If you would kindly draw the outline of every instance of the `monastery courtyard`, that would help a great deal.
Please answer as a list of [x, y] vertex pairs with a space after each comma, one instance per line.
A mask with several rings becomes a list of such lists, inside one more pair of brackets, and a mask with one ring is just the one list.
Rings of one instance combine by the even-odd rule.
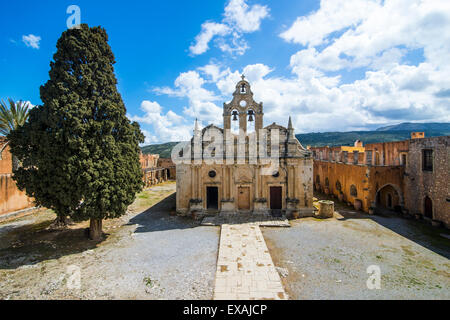
[[[450, 299], [450, 243], [448, 231], [421, 223], [392, 216], [370, 216], [337, 203], [335, 217], [330, 219], [305, 218], [296, 220], [232, 219], [209, 219], [203, 224], [188, 217], [180, 217], [175, 214], [175, 183], [167, 182], [143, 191], [124, 217], [104, 222], [105, 239], [99, 242], [87, 240], [84, 235], [87, 223], [73, 224], [65, 231], [50, 231], [46, 230], [56, 216], [51, 211], [43, 211], [8, 222], [0, 223], [0, 299], [245, 299]], [[381, 288], [369, 290], [366, 284], [368, 278], [367, 267], [377, 265], [381, 272]], [[81, 280], [78, 287], [76, 281], [77, 269]], [[325, 198], [316, 194], [319, 199]]]

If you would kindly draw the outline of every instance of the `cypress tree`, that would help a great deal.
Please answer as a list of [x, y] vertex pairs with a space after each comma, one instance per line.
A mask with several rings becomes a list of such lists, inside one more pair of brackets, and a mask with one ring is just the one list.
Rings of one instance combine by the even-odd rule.
[[84, 23], [80, 29], [71, 29], [64, 31], [57, 43], [57, 50], [50, 65], [49, 80], [39, 89], [43, 104], [32, 109], [27, 123], [11, 132], [9, 136], [12, 153], [17, 156], [22, 165], [14, 174], [18, 187], [36, 200], [37, 204], [52, 209], [62, 219], [68, 216], [75, 221], [82, 221], [90, 219], [90, 239], [97, 239], [102, 235], [102, 219], [115, 218], [125, 214], [128, 206], [134, 201], [136, 193], [142, 189], [142, 173], [139, 160], [139, 143], [143, 142], [144, 137], [138, 124], [129, 120], [126, 116], [126, 109], [121, 97], [117, 90], [117, 82], [114, 71], [115, 58], [109, 45], [106, 30], [100, 27], [89, 27]]

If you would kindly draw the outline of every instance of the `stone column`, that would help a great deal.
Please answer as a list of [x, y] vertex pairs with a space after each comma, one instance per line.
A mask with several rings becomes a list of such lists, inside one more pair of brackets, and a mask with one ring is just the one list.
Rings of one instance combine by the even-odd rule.
[[203, 198], [202, 185], [201, 168], [202, 167], [198, 166], [196, 167], [197, 173], [197, 182], [196, 180], [197, 186], [197, 197], [198, 199], [202, 199]]
[[195, 174], [195, 167], [192, 166], [190, 167], [191, 171], [191, 198], [196, 199], [197, 199], [196, 193], [195, 183], [196, 179]]
[[225, 113], [223, 117], [224, 125], [224, 130], [229, 129], [231, 129], [231, 115], [225, 115]]
[[244, 132], [247, 132], [247, 113], [245, 112], [241, 112], [243, 113], [239, 113], [239, 123], [240, 129], [244, 130]]
[[255, 131], [258, 135], [259, 133], [259, 129], [262, 129], [263, 127], [263, 114], [261, 113], [257, 114], [255, 114]]
[[294, 198], [299, 199], [299, 194], [298, 190], [299, 186], [297, 182], [299, 182], [298, 179], [298, 170], [297, 166], [294, 166], [293, 168], [294, 170], [293, 175], [294, 193]]

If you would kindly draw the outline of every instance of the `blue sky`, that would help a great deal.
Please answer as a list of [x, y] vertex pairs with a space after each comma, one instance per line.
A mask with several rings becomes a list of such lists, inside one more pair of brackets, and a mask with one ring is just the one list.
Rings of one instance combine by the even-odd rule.
[[146, 136], [146, 143], [164, 142], [189, 138], [195, 117], [204, 125], [211, 122], [221, 125], [221, 105], [231, 99], [231, 92], [243, 71], [252, 85], [256, 101], [264, 101], [265, 125], [275, 121], [285, 126], [291, 114], [297, 132], [367, 129], [404, 121], [449, 121], [450, 99], [444, 93], [450, 89], [449, 71], [450, 67], [450, 7], [448, 1], [380, 0], [280, 0], [276, 1], [256, 0], [196, 1], [39, 1], [1, 2], [0, 39], [0, 98], [30, 101], [34, 105], [40, 104], [39, 87], [47, 81], [50, 62], [55, 51], [56, 41], [66, 28], [67, 6], [74, 4], [80, 7], [82, 23], [106, 28], [117, 63], [115, 67], [119, 90], [124, 100], [129, 118], [140, 122]]

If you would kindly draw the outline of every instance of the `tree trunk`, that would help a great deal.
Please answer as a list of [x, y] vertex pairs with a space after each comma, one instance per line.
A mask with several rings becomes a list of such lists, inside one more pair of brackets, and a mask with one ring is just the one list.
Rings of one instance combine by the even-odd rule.
[[57, 216], [57, 217], [51, 224], [47, 229], [50, 230], [62, 230], [67, 228], [70, 222], [70, 220], [68, 217], [64, 216]]
[[98, 240], [101, 238], [102, 234], [102, 219], [95, 219], [91, 218], [90, 220], [89, 237], [92, 240]]

